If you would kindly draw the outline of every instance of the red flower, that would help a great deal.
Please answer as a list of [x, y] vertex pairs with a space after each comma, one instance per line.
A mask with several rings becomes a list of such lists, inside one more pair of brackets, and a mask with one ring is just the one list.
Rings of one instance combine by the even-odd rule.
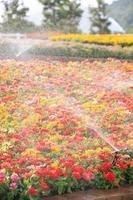
[[5, 184], [6, 180], [7, 179], [2, 178], [4, 179], [0, 179], [0, 184]]
[[81, 176], [79, 172], [73, 172], [72, 174], [73, 178], [77, 179], [77, 180], [81, 179]]
[[63, 174], [63, 170], [61, 168], [57, 168], [55, 171], [57, 175], [58, 173], [58, 177], [59, 176]]
[[43, 134], [48, 134], [48, 130], [44, 128], [42, 129], [41, 129], [40, 133]]
[[113, 131], [118, 131], [120, 128], [116, 126], [114, 128], [113, 126]]
[[56, 174], [56, 171], [50, 171], [48, 174], [52, 180], [56, 180], [59, 176], [57, 172]]
[[[85, 159], [86, 160], [88, 156], [84, 155], [82, 155], [81, 154], [80, 159]], [[91, 160], [87, 161], [90, 163], [93, 161]]]
[[32, 177], [32, 174], [30, 173], [25, 173], [24, 176], [25, 179], [28, 179]]
[[112, 168], [113, 166], [111, 162], [107, 162], [109, 163], [105, 163], [105, 164], [101, 166], [101, 169], [104, 171], [106, 171]]
[[0, 184], [5, 184], [6, 180], [6, 176], [5, 173], [0, 171]]
[[128, 168], [127, 164], [125, 164], [119, 160], [116, 160], [116, 163], [118, 167], [122, 170], [126, 170]]
[[69, 174], [66, 170], [65, 172], [64, 170], [63, 175], [67, 177], [68, 175], [69, 177]]
[[131, 167], [133, 167], [133, 161], [130, 161], [126, 164], [129, 165]]
[[23, 174], [26, 170], [27, 169], [21, 168], [14, 168], [13, 167], [12, 172], [19, 174]]
[[103, 161], [105, 162], [109, 160], [108, 159], [107, 156], [100, 154], [99, 153], [99, 158]]
[[40, 185], [42, 189], [47, 191], [48, 189], [49, 191], [49, 186], [44, 182], [42, 181]]
[[113, 172], [109, 172], [105, 174], [105, 179], [109, 181], [114, 182], [116, 178], [115, 174]]
[[30, 187], [28, 191], [28, 193], [32, 196], [36, 196], [40, 193], [39, 192], [36, 188], [32, 187]]
[[1, 168], [10, 169], [11, 169], [11, 164], [7, 162], [1, 164]]
[[48, 170], [45, 168], [41, 168], [39, 169], [34, 173], [39, 176], [44, 177], [48, 174]]
[[70, 168], [74, 165], [74, 161], [72, 160], [66, 160], [64, 163], [65, 168], [66, 167], [70, 167]]
[[79, 165], [75, 165], [74, 167], [73, 165], [73, 171], [77, 172], [82, 173], [85, 171], [83, 167], [84, 166]]

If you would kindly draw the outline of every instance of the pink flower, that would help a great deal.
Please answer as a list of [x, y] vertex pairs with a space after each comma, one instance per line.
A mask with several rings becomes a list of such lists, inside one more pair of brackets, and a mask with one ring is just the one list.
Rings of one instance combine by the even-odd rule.
[[18, 182], [20, 179], [20, 177], [16, 174], [12, 174], [11, 179], [13, 182]]
[[17, 188], [17, 184], [15, 183], [11, 183], [10, 186], [10, 190], [13, 190]]
[[1, 171], [0, 174], [0, 179], [5, 179], [6, 178], [5, 173]]
[[85, 172], [82, 174], [83, 179], [87, 181], [90, 181], [94, 179], [94, 174], [93, 173]]

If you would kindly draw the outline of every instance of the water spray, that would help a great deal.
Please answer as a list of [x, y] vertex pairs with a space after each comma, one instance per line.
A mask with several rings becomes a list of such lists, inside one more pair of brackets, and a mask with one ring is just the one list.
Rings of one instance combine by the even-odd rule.
[[113, 149], [114, 158], [113, 159], [112, 164], [114, 165], [116, 161], [118, 158], [118, 154], [123, 154], [126, 159], [130, 159], [132, 157], [131, 155], [131, 151], [128, 150], [130, 149], [120, 149], [118, 148], [105, 136], [100, 127], [99, 127], [95, 124], [86, 123], [87, 128], [90, 132], [90, 130], [94, 132], [92, 133], [96, 135], [101, 139], [109, 146]]
[[117, 154], [121, 153], [125, 155], [126, 156], [128, 157], [126, 158], [130, 158], [130, 153], [129, 149], [120, 149], [115, 146], [105, 135], [101, 129], [97, 124], [96, 126], [96, 123], [92, 121], [93, 122], [87, 122], [89, 121], [84, 119], [87, 119], [88, 117], [86, 112], [85, 114], [85, 111], [78, 107], [77, 108], [77, 103], [75, 98], [73, 97], [70, 99], [66, 98], [65, 104], [74, 111], [75, 114], [83, 119], [85, 120], [84, 121], [85, 125], [88, 130], [92, 130], [94, 134], [98, 136], [100, 138], [109, 146], [113, 149], [114, 153], [114, 160], [116, 159], [117, 155]]
[[16, 58], [20, 57], [20, 56], [26, 52], [34, 46], [30, 44], [20, 44], [19, 47], [19, 51], [16, 55]]
[[90, 129], [88, 130], [93, 130], [96, 134], [96, 135], [105, 141], [106, 143], [107, 144], [112, 147], [112, 148], [115, 152], [119, 152], [121, 150], [119, 149], [111, 143], [109, 139], [103, 134], [100, 128], [95, 125], [92, 126], [92, 125], [88, 127]]

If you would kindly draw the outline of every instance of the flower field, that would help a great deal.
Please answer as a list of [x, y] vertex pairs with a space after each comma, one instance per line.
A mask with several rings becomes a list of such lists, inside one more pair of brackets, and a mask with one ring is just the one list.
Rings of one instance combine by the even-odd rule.
[[120, 186], [121, 185], [133, 183], [133, 124], [132, 120], [133, 102], [133, 87], [131, 83], [133, 68], [133, 62], [122, 61], [109, 59], [105, 62], [98, 61], [90, 62], [86, 60], [80, 62], [76, 61], [70, 62], [55, 61], [50, 59], [45, 61], [37, 60], [27, 62], [11, 60], [1, 60], [0, 63], [0, 127], [0, 200], [35, 200], [40, 199], [40, 197], [66, 193], [89, 188], [98, 188], [107, 189]]
[[116, 46], [114, 45], [128, 46], [132, 46], [133, 44], [133, 35], [105, 35], [107, 34], [101, 35], [102, 34], [98, 35], [94, 35], [80, 34], [60, 34], [56, 36], [52, 36], [51, 39], [55, 41], [73, 41], [87, 43], [95, 44], [106, 45], [111, 45]]

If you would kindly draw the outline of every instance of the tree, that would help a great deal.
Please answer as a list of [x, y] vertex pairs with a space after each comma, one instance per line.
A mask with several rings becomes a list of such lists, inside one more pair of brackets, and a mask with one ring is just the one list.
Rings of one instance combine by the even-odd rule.
[[2, 1], [4, 8], [4, 15], [2, 16], [3, 20], [3, 22], [1, 24], [1, 31], [6, 32], [24, 32], [25, 30], [29, 31], [27, 30], [34, 28], [34, 24], [33, 23], [26, 20], [27, 13], [29, 10], [29, 8], [25, 7], [23, 3], [23, 1], [19, 0], [2, 0]]
[[77, 28], [82, 14], [82, 10], [81, 10], [79, 1], [75, 0], [71, 1], [72, 0], [39, 0], [40, 4], [41, 2], [43, 6], [43, 14], [44, 18], [43, 23], [43, 27], [48, 29], [55, 30], [70, 32], [78, 31], [77, 30]]
[[133, 34], [133, 26], [132, 26], [125, 32], [129, 34]]
[[110, 33], [109, 27], [110, 25], [110, 23], [107, 16], [106, 9], [106, 3], [105, 5], [104, 0], [97, 0], [97, 2], [98, 6], [95, 8], [90, 8], [90, 12], [91, 16], [90, 18], [91, 22], [91, 33], [97, 34], [95, 33], [102, 34], [106, 34]]

